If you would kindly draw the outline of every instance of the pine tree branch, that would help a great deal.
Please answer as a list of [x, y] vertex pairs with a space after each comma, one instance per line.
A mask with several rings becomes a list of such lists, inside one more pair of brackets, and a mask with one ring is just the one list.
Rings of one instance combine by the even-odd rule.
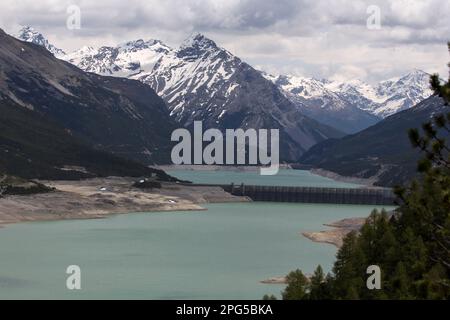
[[430, 260], [436, 263], [440, 263], [444, 265], [445, 266], [450, 269], [450, 262], [448, 262], [440, 258], [436, 258], [430, 257]]

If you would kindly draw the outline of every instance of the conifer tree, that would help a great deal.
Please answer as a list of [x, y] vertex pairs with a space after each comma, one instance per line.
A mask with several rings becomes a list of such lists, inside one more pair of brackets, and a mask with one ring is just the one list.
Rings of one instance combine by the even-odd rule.
[[327, 293], [326, 280], [324, 272], [321, 266], [319, 265], [315, 271], [313, 275], [310, 280], [309, 299], [312, 300], [322, 300], [331, 299], [331, 296]]
[[288, 274], [287, 279], [288, 285], [282, 294], [283, 300], [304, 300], [308, 299], [308, 280], [301, 270], [297, 270]]

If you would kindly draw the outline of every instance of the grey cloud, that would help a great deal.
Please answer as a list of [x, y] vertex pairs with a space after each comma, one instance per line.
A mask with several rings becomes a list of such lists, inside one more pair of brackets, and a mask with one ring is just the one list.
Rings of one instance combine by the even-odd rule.
[[[97, 45], [116, 43], [140, 37], [149, 38], [158, 38], [175, 46], [192, 31], [199, 31], [209, 35], [245, 60], [272, 69], [305, 71], [308, 75], [330, 76], [341, 70], [364, 70], [368, 78], [374, 77], [373, 66], [380, 66], [379, 61], [383, 61], [383, 70], [405, 70], [410, 67], [427, 66], [431, 71], [442, 70], [447, 60], [444, 42], [450, 37], [450, 0], [297, 0], [130, 0], [126, 1], [112, 0], [2, 0], [0, 4], [0, 27], [9, 30], [25, 24], [33, 26], [57, 41], [56, 45], [68, 50], [77, 48], [84, 44]], [[65, 29], [66, 9], [71, 3], [80, 6], [82, 14], [82, 29], [74, 31]], [[378, 31], [370, 31], [366, 27], [368, 5], [379, 5], [382, 16], [382, 28]], [[395, 59], [392, 55], [392, 47], [406, 55], [409, 51], [411, 58]], [[435, 67], [430, 65], [429, 59], [434, 59]], [[435, 49], [441, 46], [443, 50], [436, 53]], [[334, 64], [346, 67], [329, 67]]]

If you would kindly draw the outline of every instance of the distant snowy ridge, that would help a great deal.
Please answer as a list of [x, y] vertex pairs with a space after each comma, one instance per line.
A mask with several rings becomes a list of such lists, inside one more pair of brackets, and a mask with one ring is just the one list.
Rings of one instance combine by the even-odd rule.
[[430, 74], [416, 69], [404, 76], [380, 82], [378, 85], [372, 86], [361, 81], [356, 81], [345, 83], [331, 83], [326, 87], [340, 94], [344, 97], [355, 102], [361, 101], [360, 108], [367, 111], [384, 118], [399, 112], [410, 108], [430, 97], [433, 93], [429, 86]]
[[157, 61], [164, 55], [173, 50], [158, 40], [151, 40], [145, 41], [141, 39], [121, 44], [115, 47], [104, 46], [99, 48], [88, 47], [84, 47], [62, 58], [88, 72], [92, 72], [102, 75], [124, 77], [132, 77], [141, 74], [151, 72]]
[[293, 76], [273, 76], [263, 73], [266, 78], [272, 81], [291, 102], [295, 104], [302, 113], [316, 120], [336, 128], [346, 133], [351, 134], [360, 131], [377, 123], [381, 118], [366, 111], [360, 109], [358, 104], [344, 98], [339, 94], [327, 88], [328, 81], [309, 78], [305, 78]]
[[31, 27], [27, 26], [22, 28], [19, 32], [16, 37], [21, 40], [39, 45], [44, 47], [56, 57], [59, 58], [64, 57], [66, 54], [63, 50], [55, 47], [54, 45], [50, 44], [48, 40], [40, 33], [35, 30]]
[[[346, 82], [342, 82], [299, 77], [289, 75], [275, 76], [265, 74], [266, 77], [278, 85], [287, 96], [291, 99], [298, 99], [308, 101], [322, 99], [323, 104], [317, 107], [323, 108], [328, 107], [336, 109], [343, 108], [346, 104], [350, 104], [381, 118], [384, 118], [396, 113], [410, 108], [431, 96], [433, 92], [429, 87], [429, 83], [430, 75], [423, 71], [419, 70], [415, 70], [401, 77], [380, 82], [378, 85], [373, 86], [362, 81], [356, 80]], [[329, 101], [333, 101], [332, 107]]]
[[[185, 40], [178, 50], [174, 50], [162, 56], [155, 66], [152, 72], [139, 78], [143, 82], [148, 84], [169, 103], [172, 115], [176, 115], [177, 120], [188, 124], [192, 122], [196, 114], [206, 112], [210, 114], [219, 113], [221, 117], [217, 117], [217, 121], [221, 120], [226, 112], [228, 102], [232, 101], [234, 92], [240, 86], [232, 78], [241, 66], [242, 61], [227, 51], [217, 46], [214, 42], [200, 34], [196, 34]], [[220, 97], [222, 98], [213, 103], [214, 99]], [[192, 104], [192, 100], [196, 101], [196, 107]], [[187, 110], [191, 114], [186, 114]]]

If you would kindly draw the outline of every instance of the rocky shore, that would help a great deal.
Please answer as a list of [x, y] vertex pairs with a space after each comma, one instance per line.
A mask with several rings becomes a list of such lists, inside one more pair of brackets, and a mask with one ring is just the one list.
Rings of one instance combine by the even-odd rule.
[[245, 202], [250, 200], [244, 197], [236, 197], [229, 194], [217, 187], [198, 187], [166, 182], [161, 183], [161, 188], [145, 189], [133, 187], [136, 179], [130, 178], [109, 177], [111, 178], [100, 178], [78, 181], [38, 181], [44, 185], [54, 188], [52, 192], [24, 195], [5, 195], [0, 198], [0, 226], [25, 221], [45, 221], [69, 219], [86, 219], [103, 218], [110, 215], [118, 214], [144, 212], [204, 210], [201, 204], [231, 202]]
[[303, 232], [302, 235], [311, 240], [315, 242], [335, 245], [336, 247], [340, 248], [346, 235], [353, 231], [359, 231], [364, 224], [367, 218], [352, 218], [348, 219], [345, 219], [335, 222], [328, 224], [323, 225], [333, 229], [324, 231], [314, 232]]

